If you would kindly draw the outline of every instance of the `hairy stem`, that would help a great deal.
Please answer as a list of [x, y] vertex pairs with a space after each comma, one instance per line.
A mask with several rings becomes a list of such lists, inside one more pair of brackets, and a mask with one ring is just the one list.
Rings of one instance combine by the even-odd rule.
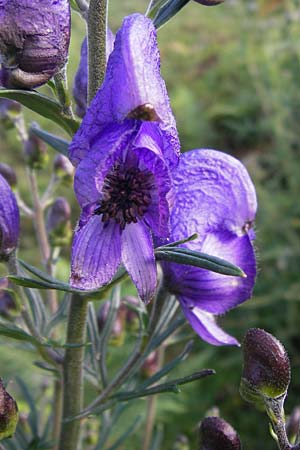
[[71, 118], [75, 117], [74, 116], [72, 109], [71, 103], [71, 99], [68, 90], [67, 82], [66, 69], [66, 65], [63, 69], [54, 76], [55, 85], [58, 98], [61, 105], [63, 114]]
[[60, 379], [56, 379], [54, 383], [54, 395], [53, 416], [53, 438], [55, 442], [55, 445], [53, 450], [58, 450], [60, 432], [61, 430], [62, 405], [62, 380]]
[[277, 443], [280, 450], [290, 450], [293, 448], [289, 442], [286, 431], [284, 415], [284, 411], [283, 407], [286, 394], [280, 398], [274, 399], [265, 399], [266, 410], [271, 422], [273, 430], [277, 437]]
[[88, 91], [88, 103], [90, 103], [104, 80], [106, 65], [106, 39], [107, 17], [107, 4], [108, 0], [90, 0], [88, 16], [88, 72], [89, 76]]
[[86, 335], [86, 323], [88, 308], [88, 301], [82, 297], [74, 294], [71, 299], [68, 322], [66, 343], [71, 346], [66, 349], [63, 370], [63, 420], [60, 438], [59, 450], [76, 450], [79, 448], [80, 436], [80, 420], [66, 421], [65, 419], [78, 415], [82, 409], [83, 401], [83, 377], [84, 347]]

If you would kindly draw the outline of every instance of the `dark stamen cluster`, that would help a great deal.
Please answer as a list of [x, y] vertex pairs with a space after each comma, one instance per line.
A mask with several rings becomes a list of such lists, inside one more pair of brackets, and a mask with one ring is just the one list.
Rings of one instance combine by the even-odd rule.
[[120, 225], [121, 229], [125, 228], [126, 224], [136, 223], [138, 219], [143, 217], [151, 203], [151, 191], [153, 188], [153, 175], [149, 171], [136, 168], [125, 169], [117, 164], [107, 176], [104, 183], [103, 192], [103, 198], [99, 207], [93, 212], [98, 215], [102, 214], [102, 221], [105, 222], [113, 218]]

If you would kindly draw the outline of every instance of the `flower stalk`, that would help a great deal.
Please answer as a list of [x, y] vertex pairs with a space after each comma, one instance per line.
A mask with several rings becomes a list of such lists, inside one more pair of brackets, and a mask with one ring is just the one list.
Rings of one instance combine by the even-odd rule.
[[107, 17], [107, 0], [91, 0], [89, 5], [88, 20], [88, 71], [89, 75], [88, 92], [88, 103], [90, 103], [104, 80], [106, 65], [106, 39]]
[[68, 421], [64, 420], [78, 415], [82, 409], [83, 403], [83, 365], [85, 348], [84, 347], [86, 335], [86, 323], [88, 308], [88, 302], [85, 298], [74, 294], [71, 299], [68, 322], [66, 345], [69, 345], [66, 350], [63, 368], [63, 422], [60, 437], [59, 450], [76, 450], [79, 448], [80, 436], [80, 421], [76, 420]]

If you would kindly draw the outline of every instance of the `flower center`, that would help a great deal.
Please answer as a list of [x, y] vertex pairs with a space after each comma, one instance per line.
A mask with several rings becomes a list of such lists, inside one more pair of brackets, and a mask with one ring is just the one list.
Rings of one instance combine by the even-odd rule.
[[122, 230], [125, 228], [126, 224], [136, 223], [138, 219], [143, 217], [151, 203], [151, 191], [154, 186], [152, 173], [147, 170], [141, 170], [137, 168], [133, 168], [125, 169], [119, 165], [115, 165], [112, 171], [105, 178], [103, 190], [103, 198], [98, 208], [95, 209], [94, 214], [102, 215], [102, 221], [106, 222], [113, 218], [119, 224]]

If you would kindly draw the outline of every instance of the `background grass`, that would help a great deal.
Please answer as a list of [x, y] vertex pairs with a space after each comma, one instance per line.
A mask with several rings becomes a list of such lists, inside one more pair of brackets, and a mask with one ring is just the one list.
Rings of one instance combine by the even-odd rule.
[[[241, 158], [248, 168], [257, 188], [259, 207], [256, 224], [256, 243], [259, 271], [253, 298], [219, 320], [226, 330], [241, 339], [249, 327], [262, 327], [274, 334], [284, 343], [290, 354], [292, 366], [292, 382], [287, 403], [287, 414], [299, 402], [300, 386], [300, 340], [299, 333], [300, 311], [300, 280], [299, 276], [300, 256], [300, 150], [300, 92], [299, 88], [300, 56], [299, 0], [228, 0], [216, 8], [206, 8], [192, 1], [168, 24], [159, 33], [162, 69], [176, 118], [183, 151], [195, 148], [217, 148]], [[183, 388], [183, 392], [177, 396], [166, 394], [159, 397], [157, 421], [164, 429], [164, 440], [161, 448], [172, 449], [178, 434], [188, 435], [191, 450], [197, 447], [197, 424], [211, 407], [218, 406], [222, 414], [239, 432], [246, 450], [276, 449], [276, 444], [269, 435], [265, 416], [243, 402], [238, 393], [241, 365], [241, 351], [237, 348], [214, 348], [196, 338], [192, 356], [174, 376], [209, 367], [216, 369], [218, 375]], [[2, 129], [1, 142], [1, 160], [12, 164], [18, 172], [21, 191], [28, 197], [23, 174], [22, 154], [13, 130], [6, 133]], [[29, 380], [32, 375], [31, 359], [18, 354], [12, 357], [11, 348], [3, 343], [0, 358], [2, 375], [9, 378], [19, 371]], [[140, 0], [110, 0], [110, 22], [113, 32], [117, 30], [124, 15], [136, 11], [145, 12], [147, 2]], [[74, 13], [72, 40], [68, 69], [70, 84], [78, 63], [80, 44], [86, 29], [79, 16]], [[36, 260], [37, 251], [28, 221], [23, 220], [22, 253], [29, 262]], [[124, 449], [139, 449], [144, 424]], [[56, 127], [26, 112], [27, 120], [39, 120], [43, 127], [57, 132]], [[60, 272], [68, 276], [68, 252], [65, 252]], [[74, 224], [78, 211], [72, 192], [66, 190], [62, 192], [70, 197], [73, 205]], [[48, 168], [41, 172], [39, 179], [41, 187], [45, 186], [49, 172]], [[145, 401], [137, 401], [133, 409], [144, 412]], [[117, 357], [122, 358], [122, 349], [114, 349]]]

